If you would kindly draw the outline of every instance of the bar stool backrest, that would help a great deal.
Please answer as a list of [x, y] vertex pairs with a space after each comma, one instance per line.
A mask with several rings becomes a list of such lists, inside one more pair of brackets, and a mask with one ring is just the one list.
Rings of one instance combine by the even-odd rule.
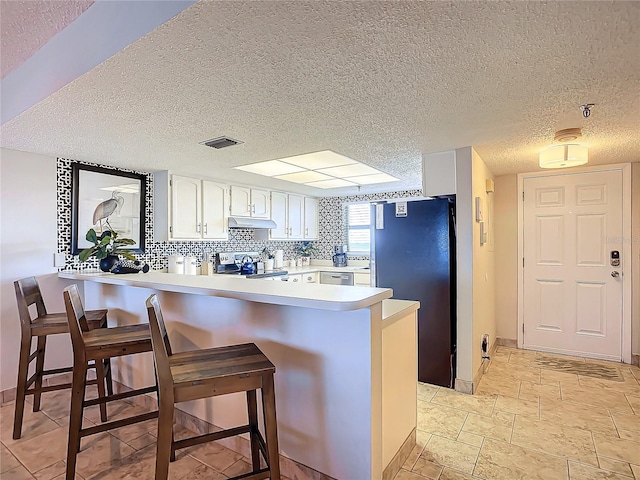
[[30, 331], [32, 319], [29, 310], [29, 306], [36, 304], [37, 316], [43, 316], [47, 314], [42, 295], [38, 284], [34, 276], [14, 281], [14, 285], [20, 319], [23, 332], [30, 336]]
[[74, 354], [74, 357], [78, 355], [84, 356], [85, 346], [83, 337], [83, 333], [89, 330], [83, 306], [78, 291], [77, 285], [73, 284], [65, 288], [63, 291], [65, 305]]
[[147, 299], [146, 303], [148, 312], [151, 335], [151, 341], [154, 354], [154, 361], [158, 378], [159, 388], [159, 393], [161, 397], [164, 390], [168, 395], [169, 392], [164, 389], [168, 385], [173, 385], [173, 381], [170, 369], [169, 358], [172, 354], [171, 347], [157, 296], [154, 294]]

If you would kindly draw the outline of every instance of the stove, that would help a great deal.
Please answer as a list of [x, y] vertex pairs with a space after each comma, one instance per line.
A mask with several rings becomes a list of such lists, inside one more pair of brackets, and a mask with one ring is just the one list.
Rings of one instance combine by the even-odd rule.
[[[265, 272], [263, 268], [263, 263], [259, 261], [259, 252], [220, 252], [215, 255], [214, 273], [219, 274], [241, 275], [247, 278], [262, 278], [286, 276], [289, 273], [285, 270], [275, 270], [271, 272]], [[242, 263], [253, 259], [253, 270], [251, 273], [242, 271]]]

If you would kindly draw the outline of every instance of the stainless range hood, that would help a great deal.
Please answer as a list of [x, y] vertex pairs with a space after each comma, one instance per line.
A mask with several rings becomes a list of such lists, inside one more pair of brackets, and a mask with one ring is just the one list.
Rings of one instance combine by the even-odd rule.
[[276, 223], [272, 220], [268, 219], [262, 219], [246, 217], [228, 217], [228, 227], [231, 228], [259, 229], [273, 229], [277, 227]]

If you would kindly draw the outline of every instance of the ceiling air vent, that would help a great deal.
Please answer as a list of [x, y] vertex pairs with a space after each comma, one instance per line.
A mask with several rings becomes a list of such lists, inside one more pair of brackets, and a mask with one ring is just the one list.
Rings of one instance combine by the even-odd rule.
[[200, 143], [213, 148], [220, 149], [244, 143], [241, 141], [235, 140], [228, 137], [219, 137], [212, 139]]

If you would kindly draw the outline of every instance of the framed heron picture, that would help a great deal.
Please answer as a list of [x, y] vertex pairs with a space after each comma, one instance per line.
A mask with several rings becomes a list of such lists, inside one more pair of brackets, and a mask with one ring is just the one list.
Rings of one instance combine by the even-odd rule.
[[84, 249], [95, 245], [84, 238], [91, 228], [99, 235], [106, 230], [117, 232], [119, 238], [133, 239], [134, 243], [127, 248], [135, 252], [143, 252], [145, 247], [145, 204], [146, 178], [144, 174], [125, 172], [106, 168], [72, 163], [72, 181], [71, 252], [74, 256]]

